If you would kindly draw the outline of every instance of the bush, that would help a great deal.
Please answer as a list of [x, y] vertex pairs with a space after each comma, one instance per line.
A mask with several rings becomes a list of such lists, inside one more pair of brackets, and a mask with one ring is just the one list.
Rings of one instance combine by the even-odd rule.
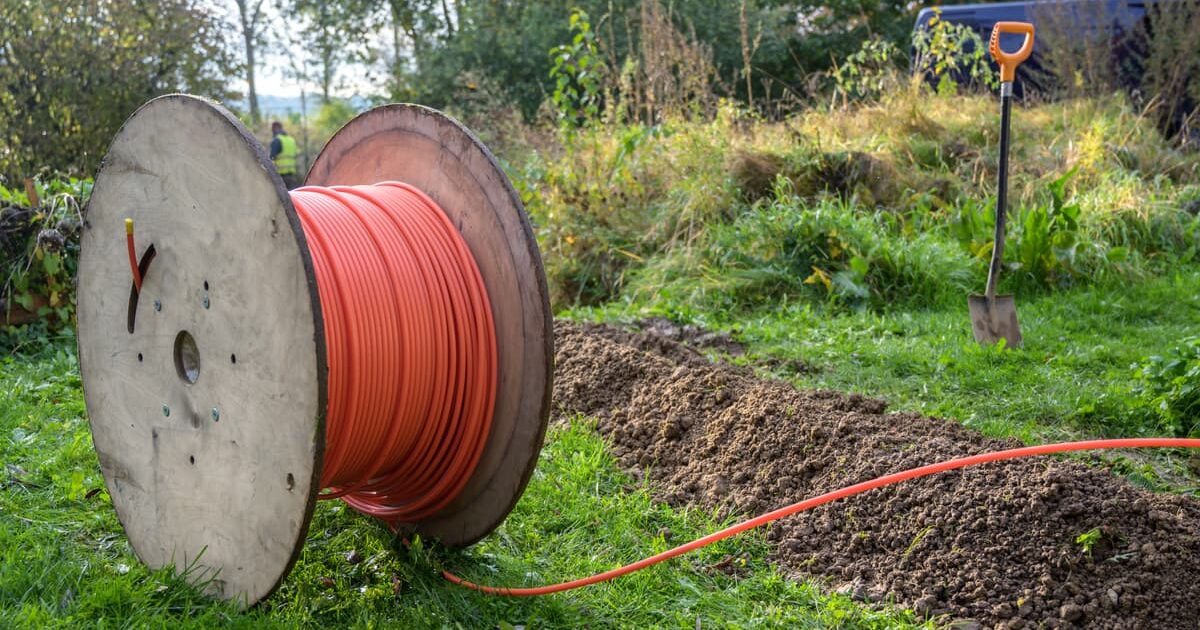
[[1184, 340], [1164, 356], [1151, 356], [1142, 364], [1133, 366], [1133, 373], [1136, 383], [1134, 390], [1146, 406], [1159, 421], [1159, 429], [1173, 435], [1182, 437], [1200, 434], [1200, 337], [1191, 337]]
[[873, 36], [863, 42], [858, 51], [848, 56], [840, 63], [835, 65], [830, 73], [835, 85], [835, 98], [840, 97], [843, 106], [847, 106], [850, 101], [865, 100], [875, 100], [897, 88], [899, 84], [898, 62], [903, 58], [903, 54], [895, 44], [879, 36]]
[[[1196, 233], [1200, 223], [1177, 207], [1164, 207], [1152, 212], [1119, 211], [1084, 216], [1077, 196], [1068, 196], [1069, 185], [1078, 169], [1072, 169], [1047, 185], [1042, 196], [1047, 201], [1010, 209], [1004, 262], [1010, 274], [1019, 285], [1032, 290], [1069, 286], [1082, 281], [1096, 281], [1110, 276], [1136, 278], [1152, 271], [1150, 261], [1159, 259], [1175, 264], [1192, 260], [1200, 243]], [[948, 230], [965, 252], [984, 264], [990, 258], [994, 227], [994, 199], [984, 201], [962, 200], [951, 215]]]
[[[692, 257], [678, 256], [650, 268], [638, 279], [632, 290], [653, 302], [660, 286], [672, 285], [668, 293], [684, 300], [699, 303], [695, 308], [748, 309], [799, 299], [822, 301], [842, 307], [882, 309], [898, 304], [921, 307], [966, 292], [970, 271], [969, 261], [954, 246], [933, 233], [900, 234], [901, 221], [891, 215], [863, 211], [853, 202], [831, 199], [810, 203], [791, 194], [786, 181], [781, 178], [773, 201], [758, 204], [729, 225], [713, 226], [705, 244]], [[689, 283], [696, 285], [690, 291], [685, 288]]]
[[691, 124], [671, 122], [653, 126], [633, 125], [608, 127], [588, 126], [562, 136], [562, 154], [551, 158], [537, 157], [511, 174], [534, 221], [556, 307], [604, 302], [619, 295], [627, 280], [627, 272], [644, 264], [648, 259], [672, 249], [691, 246], [710, 225], [730, 219], [737, 207], [736, 192], [725, 166], [736, 113], [726, 112], [710, 123]]
[[[1164, 135], [1194, 145], [1200, 138], [1200, 82], [1195, 79], [1200, 71], [1200, 40], [1196, 36], [1200, 23], [1200, 4], [1194, 0], [1146, 3], [1144, 16], [1134, 21], [1132, 6], [1100, 0], [1086, 0], [1082, 2], [1044, 2], [1035, 6], [1034, 17], [1039, 26], [1038, 40], [1040, 68], [1034, 69], [1033, 81], [1043, 94], [1054, 97], [1109, 96], [1116, 92], [1125, 91], [1137, 108], [1149, 116]], [[1079, 22], [1086, 17], [1098, 24], [1125, 24], [1124, 32], [1116, 36], [1105, 29], [1095, 29], [1093, 33], [1080, 33]]]
[[939, 96], [957, 94], [960, 82], [971, 88], [989, 90], [997, 88], [999, 84], [999, 77], [987, 52], [987, 47], [973, 28], [964, 24], [953, 23], [942, 20], [939, 12], [930, 19], [925, 28], [915, 30], [912, 37], [912, 46], [914, 55], [912, 72], [918, 81], [931, 80]]
[[[1074, 169], [1052, 182], [1047, 188], [1050, 199], [1048, 203], [1009, 210], [1008, 236], [1005, 251], [1005, 263], [1011, 272], [1037, 286], [1066, 286], [1078, 275], [1077, 252], [1081, 244], [1079, 203], [1067, 201], [1066, 185], [1075, 173]], [[982, 262], [990, 259], [995, 225], [995, 200], [989, 200], [985, 203], [963, 202], [954, 214], [949, 229], [966, 252]], [[1114, 260], [1123, 258], [1121, 249], [1111, 254]]]
[[91, 180], [52, 180], [36, 187], [41, 200], [40, 204], [31, 204], [25, 193], [0, 186], [0, 265], [5, 279], [0, 291], [0, 326], [10, 322], [28, 323], [33, 319], [40, 320], [51, 332], [74, 325], [76, 303], [74, 281], [77, 266], [83, 206], [91, 190]]
[[601, 104], [601, 84], [606, 72], [587, 13], [580, 9], [576, 9], [570, 14], [569, 23], [573, 36], [570, 44], [561, 44], [550, 50], [552, 65], [549, 75], [554, 81], [554, 89], [550, 98], [556, 109], [559, 123], [569, 128], [583, 125], [598, 118]]
[[236, 68], [218, 6], [189, 0], [128, 0], [120, 2], [97, 0], [67, 0], [59, 2], [14, 2], [10, 0], [0, 5], [0, 183], [19, 184], [23, 178], [38, 175], [43, 169], [80, 176], [92, 176], [118, 128], [137, 108], [152, 97], [175, 92], [186, 92], [219, 98], [229, 96], [225, 80]]
[[[654, 126], [597, 123], [560, 137], [561, 150], [539, 153], [512, 174], [537, 225], [556, 306], [592, 305], [622, 297], [644, 297], [663, 304], [665, 291], [680, 305], [714, 304], [750, 308], [779, 299], [811, 299], [847, 307], [883, 308], [896, 301], [920, 302], [982, 288], [992, 241], [998, 112], [993, 99], [980, 97], [928, 98], [903, 91], [874, 104], [807, 112], [784, 123], [765, 123], [726, 104], [711, 123], [676, 118]], [[1200, 249], [1200, 158], [1170, 148], [1148, 122], [1118, 103], [1087, 100], [1027, 107], [1013, 121], [1020, 141], [1014, 147], [1005, 286], [1028, 293], [1111, 279], [1133, 280], [1195, 258]], [[792, 246], [793, 265], [782, 264], [780, 227], [767, 221], [786, 216], [793, 230], [837, 230], [851, 257], [811, 255]], [[734, 236], [758, 240], [754, 246], [738, 245]]]

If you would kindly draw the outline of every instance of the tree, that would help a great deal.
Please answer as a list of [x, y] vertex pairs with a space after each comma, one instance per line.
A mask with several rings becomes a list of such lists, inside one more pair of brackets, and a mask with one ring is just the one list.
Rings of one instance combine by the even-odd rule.
[[448, 38], [455, 28], [446, 3], [442, 3], [442, 17], [436, 16], [435, 0], [375, 0], [375, 17], [387, 23], [390, 34], [389, 48], [384, 55], [388, 76], [386, 98], [395, 101], [415, 98], [411, 79], [421, 80], [427, 75], [422, 69], [430, 51], [437, 50], [440, 37], [444, 33]]
[[[662, 14], [651, 39], [667, 26], [691, 47], [708, 51], [711, 79], [705, 81], [715, 95], [739, 99], [765, 111], [778, 112], [808, 96], [807, 91], [820, 85], [809, 78], [829, 68], [832, 60], [852, 53], [867, 35], [880, 35], [901, 46], [912, 26], [912, 10], [907, 0], [837, 0], [831, 3], [805, 0], [420, 0], [276, 0], [303, 25], [306, 52], [311, 52], [315, 69], [311, 80], [320, 84], [323, 100], [328, 100], [346, 66], [369, 58], [365, 41], [378, 34], [386, 40], [373, 55], [382, 62], [386, 79], [378, 97], [394, 100], [412, 99], [437, 107], [452, 106], [465, 89], [476, 90], [480, 77], [499, 88], [488, 93], [490, 99], [515, 103], [530, 120], [554, 89], [545, 52], [569, 39], [568, 16], [576, 7], [591, 15], [600, 52], [615, 74], [627, 61], [652, 63], [645, 50], [663, 48], [643, 35], [646, 13]], [[780, 97], [786, 93], [793, 97], [781, 106]]]
[[[450, 105], [464, 75], [487, 76], [503, 87], [506, 95], [530, 119], [554, 87], [546, 66], [544, 52], [569, 39], [567, 19], [573, 9], [585, 10], [592, 18], [603, 55], [611, 67], [618, 68], [645, 48], [640, 26], [653, 0], [457, 0], [452, 8], [427, 0], [390, 0], [393, 5], [402, 6], [403, 25], [412, 43], [411, 96], [435, 106]], [[659, 2], [675, 31], [711, 52], [716, 74], [712, 87], [718, 95], [736, 97], [770, 109], [783, 93], [802, 98], [808, 96], [810, 74], [829, 69], [832, 60], [853, 53], [863, 39], [874, 33], [902, 46], [912, 26], [914, 5], [905, 0], [836, 0], [832, 2], [781, 0], [666, 0]]]
[[368, 60], [369, 50], [365, 43], [369, 28], [368, 24], [372, 6], [368, 0], [288, 0], [286, 10], [301, 22], [301, 38], [314, 52], [318, 67], [316, 82], [320, 85], [322, 105], [330, 101], [332, 91], [336, 86], [339, 69], [345, 63]]
[[[407, 35], [411, 38], [415, 35], [413, 31], [414, 23], [411, 4], [406, 0], [387, 0], [386, 16], [389, 20], [391, 39], [391, 49], [387, 58], [387, 63], [389, 72], [388, 99], [399, 102], [405, 84], [404, 77], [403, 50], [403, 36]], [[412, 44], [417, 45], [415, 39]]]
[[129, 115], [144, 102], [161, 94], [184, 91], [220, 99], [229, 97], [225, 79], [235, 68], [225, 35], [228, 27], [205, 0], [63, 0], [55, 3], [30, 0], [0, 0], [0, 177], [12, 182], [37, 173], [42, 168], [83, 176], [92, 175], [114, 134]]
[[260, 120], [260, 114], [256, 86], [256, 69], [257, 65], [256, 52], [263, 41], [263, 0], [235, 0], [239, 14], [240, 31], [243, 39], [245, 64], [244, 68], [248, 91], [249, 112], [251, 120], [256, 123]]

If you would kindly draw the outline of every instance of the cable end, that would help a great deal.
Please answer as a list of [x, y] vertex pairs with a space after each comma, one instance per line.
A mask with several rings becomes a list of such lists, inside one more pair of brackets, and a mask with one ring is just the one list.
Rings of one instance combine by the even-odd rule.
[[127, 236], [132, 236], [134, 232], [134, 222], [132, 218], [124, 218], [125, 231]]

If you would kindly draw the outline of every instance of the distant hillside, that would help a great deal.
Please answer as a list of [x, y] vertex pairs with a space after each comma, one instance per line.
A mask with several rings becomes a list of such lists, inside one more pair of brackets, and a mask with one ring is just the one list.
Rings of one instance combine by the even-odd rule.
[[[293, 113], [299, 114], [302, 110], [301, 97], [297, 95], [278, 95], [260, 94], [258, 98], [260, 111], [265, 118], [276, 117], [284, 118]], [[310, 94], [306, 97], [307, 115], [314, 116], [320, 110], [319, 96]], [[369, 101], [358, 95], [347, 98], [356, 110], [361, 110], [367, 107]], [[248, 110], [248, 103], [243, 100], [229, 102], [228, 105], [243, 111]]]

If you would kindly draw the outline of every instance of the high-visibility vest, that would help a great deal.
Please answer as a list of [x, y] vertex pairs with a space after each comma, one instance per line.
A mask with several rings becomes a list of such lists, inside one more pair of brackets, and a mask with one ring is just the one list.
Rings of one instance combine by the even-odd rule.
[[275, 156], [275, 162], [277, 170], [280, 174], [295, 174], [297, 165], [297, 145], [295, 141], [291, 136], [282, 133], [275, 137], [280, 141], [281, 151]]

